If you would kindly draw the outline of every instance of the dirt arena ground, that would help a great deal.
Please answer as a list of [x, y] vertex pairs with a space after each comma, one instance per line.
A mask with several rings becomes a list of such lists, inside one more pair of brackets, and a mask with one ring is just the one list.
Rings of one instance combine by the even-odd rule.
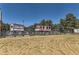
[[12, 37], [0, 38], [0, 55], [74, 55], [72, 54], [76, 55], [74, 54], [79, 55], [79, 34], [74, 35], [76, 34], [73, 35], [67, 34], [65, 35], [56, 35], [42, 36], [27, 36], [21, 37], [23, 36]]

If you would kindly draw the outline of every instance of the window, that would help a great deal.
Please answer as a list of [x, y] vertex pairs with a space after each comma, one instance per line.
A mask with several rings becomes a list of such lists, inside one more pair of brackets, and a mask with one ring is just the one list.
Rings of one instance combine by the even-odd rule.
[[47, 25], [46, 29], [49, 29]]
[[13, 28], [13, 26], [10, 27]]
[[44, 25], [43, 28], [44, 30]]
[[51, 29], [50, 25], [49, 28], [50, 29]]

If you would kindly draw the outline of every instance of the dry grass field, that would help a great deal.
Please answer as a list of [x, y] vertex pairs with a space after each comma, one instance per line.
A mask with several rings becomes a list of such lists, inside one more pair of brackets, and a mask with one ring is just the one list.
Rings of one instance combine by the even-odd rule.
[[77, 35], [78, 34], [74, 35], [76, 34], [73, 35], [68, 34], [64, 35], [56, 35], [42, 36], [27, 36], [21, 37], [23, 36], [14, 37], [0, 38], [0, 54], [3, 55], [1, 54], [9, 55], [7, 54], [12, 55], [70, 55], [74, 54], [78, 55], [79, 53], [79, 34]]

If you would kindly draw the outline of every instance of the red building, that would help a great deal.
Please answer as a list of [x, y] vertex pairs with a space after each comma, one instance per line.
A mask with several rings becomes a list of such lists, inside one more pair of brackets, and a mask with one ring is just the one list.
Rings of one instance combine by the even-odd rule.
[[35, 31], [51, 31], [51, 26], [46, 26], [40, 25], [36, 25]]

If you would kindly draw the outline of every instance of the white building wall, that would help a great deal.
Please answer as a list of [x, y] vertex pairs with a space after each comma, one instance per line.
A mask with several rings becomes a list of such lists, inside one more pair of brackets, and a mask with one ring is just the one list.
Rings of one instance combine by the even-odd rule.
[[17, 25], [11, 24], [10, 27], [10, 31], [24, 31], [24, 26]]
[[74, 33], [79, 33], [79, 29], [74, 29]]
[[[41, 26], [41, 28], [35, 28], [35, 31], [51, 31], [51, 27], [50, 29], [48, 28], [47, 30], [47, 27], [50, 27], [48, 26]], [[44, 27], [44, 28], [43, 29], [43, 27]]]

